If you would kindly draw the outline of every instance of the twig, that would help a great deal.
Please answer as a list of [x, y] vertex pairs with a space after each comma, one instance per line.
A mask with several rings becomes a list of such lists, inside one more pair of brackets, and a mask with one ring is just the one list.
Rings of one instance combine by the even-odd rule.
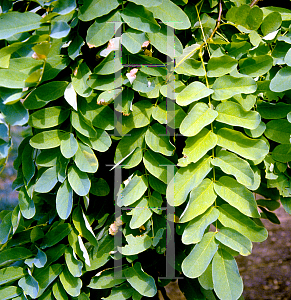
[[220, 26], [222, 13], [222, 4], [221, 0], [220, 0], [219, 5], [219, 13], [216, 26], [211, 35], [209, 38], [211, 40], [213, 37], [219, 26]]
[[260, 0], [253, 0], [250, 5], [250, 7], [252, 7], [257, 4]]

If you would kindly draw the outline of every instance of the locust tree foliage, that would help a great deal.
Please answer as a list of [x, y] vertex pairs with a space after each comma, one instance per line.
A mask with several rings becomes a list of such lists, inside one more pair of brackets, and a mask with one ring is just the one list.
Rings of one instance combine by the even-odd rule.
[[[199, 2], [184, 0], [87, 0], [53, 0], [15, 1], [1, 0], [0, 5], [0, 163], [3, 170], [13, 142], [10, 135], [11, 126], [29, 125], [32, 133], [21, 142], [14, 165], [18, 175], [12, 186], [19, 192], [19, 203], [12, 211], [0, 211], [0, 291], [1, 299], [58, 299], [106, 299], [111, 300], [157, 298], [159, 289], [165, 295], [164, 286], [177, 276], [180, 289], [187, 299], [212, 299], [231, 300], [242, 299], [243, 285], [235, 259], [237, 255], [251, 255], [252, 243], [266, 241], [268, 233], [260, 219], [280, 223], [274, 211], [282, 204], [287, 212], [291, 212], [291, 190], [289, 162], [291, 158], [291, 10], [275, 7], [259, 7], [247, 0], [203, 0]], [[176, 272], [171, 278], [167, 274], [167, 254], [171, 240], [174, 247], [175, 259], [172, 265]]]

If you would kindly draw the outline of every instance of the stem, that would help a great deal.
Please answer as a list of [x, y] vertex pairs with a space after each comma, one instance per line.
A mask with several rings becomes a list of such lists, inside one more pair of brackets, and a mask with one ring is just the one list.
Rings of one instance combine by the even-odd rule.
[[164, 299], [165, 300], [172, 300], [167, 296], [166, 291], [164, 287], [163, 286], [160, 290]]
[[252, 7], [257, 4], [260, 0], [253, 0], [250, 5], [250, 7]]
[[197, 5], [195, 6], [199, 22], [201, 31], [203, 36], [204, 43], [206, 47], [209, 57], [211, 56], [209, 51], [206, 38], [204, 32], [200, 17], [197, 7]]
[[219, 26], [220, 26], [222, 13], [222, 5], [221, 0], [220, 0], [219, 5], [219, 13], [216, 26], [211, 35], [209, 38], [210, 41], [213, 37]]

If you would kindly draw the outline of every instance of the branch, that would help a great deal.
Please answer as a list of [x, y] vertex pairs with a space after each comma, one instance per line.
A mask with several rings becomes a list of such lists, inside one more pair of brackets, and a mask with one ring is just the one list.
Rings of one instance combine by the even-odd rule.
[[[216, 26], [211, 35], [209, 38], [210, 41], [213, 37], [219, 26], [220, 26], [222, 13], [222, 4], [221, 0], [220, 0], [219, 5], [219, 13]], [[260, 0], [255, 0], [258, 1]]]
[[257, 4], [260, 0], [253, 0], [250, 5], [250, 7], [252, 7]]
[[165, 300], [172, 300], [167, 296], [166, 291], [164, 287], [163, 286], [160, 290], [164, 299]]

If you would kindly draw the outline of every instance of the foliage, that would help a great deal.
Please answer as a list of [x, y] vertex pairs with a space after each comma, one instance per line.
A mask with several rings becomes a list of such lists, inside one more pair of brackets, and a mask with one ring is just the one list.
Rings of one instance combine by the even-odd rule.
[[[240, 254], [246, 256], [252, 252], [252, 242], [263, 242], [268, 236], [260, 219], [265, 218], [275, 223], [279, 221], [274, 212], [282, 204], [287, 212], [291, 212], [291, 189], [289, 165], [291, 149], [290, 139], [291, 129], [291, 10], [275, 7], [260, 8], [247, 0], [203, 0], [198, 3], [186, 0], [90, 0], [46, 0], [20, 1], [2, 0], [0, 22], [0, 101], [1, 118], [0, 162], [3, 170], [11, 147], [10, 126], [30, 124], [33, 134], [22, 141], [14, 165], [19, 173], [12, 186], [19, 191], [19, 204], [11, 211], [1, 211], [0, 240], [0, 299], [135, 299], [158, 297], [157, 290], [164, 292], [164, 286], [177, 276], [182, 291], [188, 299], [242, 299], [243, 283], [234, 257]], [[173, 250], [175, 255], [171, 265], [166, 254]]]

